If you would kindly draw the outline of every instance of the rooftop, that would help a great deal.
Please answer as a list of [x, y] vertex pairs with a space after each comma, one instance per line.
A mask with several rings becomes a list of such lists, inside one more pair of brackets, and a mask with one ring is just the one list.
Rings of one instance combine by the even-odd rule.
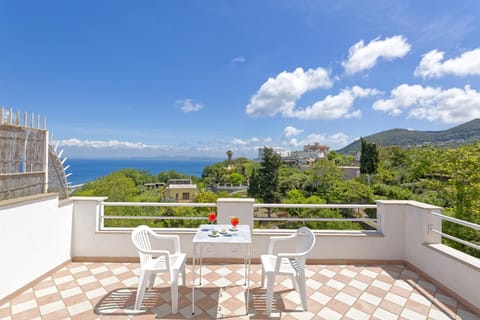
[[[147, 308], [141, 313], [132, 310], [138, 281], [138, 255], [130, 240], [131, 228], [106, 227], [105, 206], [175, 206], [216, 208], [219, 224], [234, 211], [244, 224], [253, 224], [255, 208], [278, 206], [273, 204], [256, 204], [253, 199], [222, 198], [216, 203], [201, 204], [155, 203], [107, 203], [104, 197], [74, 197], [60, 202], [57, 194], [47, 194], [0, 202], [0, 251], [2, 255], [2, 271], [0, 275], [0, 320], [13, 319], [141, 319], [214, 319], [219, 318], [242, 319], [265, 319], [265, 290], [260, 285], [261, 268], [258, 263], [260, 255], [267, 251], [269, 236], [284, 234], [289, 230], [272, 230], [253, 229], [251, 255], [254, 263], [251, 268], [249, 311], [245, 314], [244, 264], [233, 264], [239, 261], [239, 251], [231, 247], [206, 250], [205, 255], [209, 263], [203, 267], [203, 284], [195, 290], [195, 315], [192, 317], [192, 267], [189, 261], [187, 268], [187, 281], [179, 289], [179, 314], [171, 314], [170, 289], [164, 278], [160, 277], [143, 302]], [[315, 230], [316, 242], [314, 249], [310, 252], [306, 274], [307, 280], [308, 311], [301, 311], [298, 295], [287, 279], [277, 278], [272, 319], [480, 319], [480, 260], [441, 244], [441, 221], [448, 218], [441, 214], [441, 208], [412, 201], [391, 201], [379, 200], [374, 206], [377, 212], [376, 230]], [[191, 260], [193, 253], [192, 241], [197, 228], [165, 228], [157, 231], [179, 235], [182, 249]], [[314, 205], [322, 207], [358, 207], [359, 205]], [[468, 224], [479, 229], [478, 225]]]

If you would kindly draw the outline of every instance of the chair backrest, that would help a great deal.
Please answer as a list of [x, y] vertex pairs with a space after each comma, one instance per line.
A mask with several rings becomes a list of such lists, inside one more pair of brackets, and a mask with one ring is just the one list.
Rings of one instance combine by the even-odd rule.
[[315, 244], [316, 239], [314, 234], [309, 228], [305, 227], [302, 227], [297, 230], [296, 235], [296, 253], [304, 253], [302, 257], [297, 257], [297, 262], [301, 264], [303, 266], [305, 263], [306, 257], [308, 254], [313, 248]]
[[[136, 227], [133, 231], [131, 236], [133, 243], [137, 249], [137, 250], [141, 250], [150, 251], [152, 247], [151, 246], [150, 240], [148, 235], [151, 229], [147, 226], [146, 225], [143, 225]], [[144, 263], [152, 258], [151, 254], [142, 253], [141, 251], [138, 251], [139, 256], [140, 260], [140, 264], [143, 265]]]

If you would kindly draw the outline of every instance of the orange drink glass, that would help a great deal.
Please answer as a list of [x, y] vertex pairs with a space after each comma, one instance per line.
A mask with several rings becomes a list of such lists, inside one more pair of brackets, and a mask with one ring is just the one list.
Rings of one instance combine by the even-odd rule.
[[231, 216], [230, 219], [230, 221], [232, 225], [233, 229], [237, 229], [237, 225], [239, 224], [239, 218], [236, 216]]
[[208, 219], [211, 225], [216, 219], [216, 215], [215, 212], [212, 212], [208, 213]]

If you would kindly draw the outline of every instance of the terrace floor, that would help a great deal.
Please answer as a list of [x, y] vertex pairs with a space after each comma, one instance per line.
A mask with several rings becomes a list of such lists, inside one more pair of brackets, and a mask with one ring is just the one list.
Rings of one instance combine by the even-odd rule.
[[[68, 264], [10, 300], [0, 307], [0, 319], [43, 319], [179, 319], [265, 319], [265, 289], [260, 287], [261, 265], [251, 265], [250, 297], [248, 315], [245, 315], [245, 290], [241, 285], [244, 281], [244, 265], [208, 265], [204, 267], [203, 285], [195, 290], [196, 312], [192, 317], [191, 300], [191, 267], [187, 267], [187, 286], [179, 286], [179, 313], [171, 315], [170, 290], [160, 276], [157, 280], [156, 287], [147, 293], [144, 301], [145, 311], [140, 313], [133, 311], [137, 282], [138, 263], [97, 263], [73, 262]], [[302, 311], [299, 304], [299, 296], [292, 288], [288, 278], [279, 278], [275, 291], [272, 319], [458, 319], [480, 319], [454, 298], [443, 292], [433, 284], [403, 265], [308, 265], [307, 272], [308, 311]]]

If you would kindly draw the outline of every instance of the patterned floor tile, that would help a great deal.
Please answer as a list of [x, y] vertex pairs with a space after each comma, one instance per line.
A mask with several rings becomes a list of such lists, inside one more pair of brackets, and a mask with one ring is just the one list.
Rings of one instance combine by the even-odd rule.
[[[266, 290], [261, 287], [261, 266], [251, 265], [248, 310], [246, 309], [245, 270], [243, 265], [210, 265], [202, 267], [202, 285], [195, 288], [195, 311], [192, 316], [192, 266], [187, 266], [187, 283], [179, 286], [178, 314], [171, 314], [170, 293], [167, 275], [158, 276], [154, 288], [147, 290], [141, 310], [134, 310], [137, 283], [138, 263], [86, 263], [74, 262], [64, 267], [22, 292], [0, 307], [0, 320], [7, 319], [75, 319], [100, 319], [104, 320], [126, 318], [138, 320], [147, 319], [266, 319]], [[308, 311], [302, 311], [300, 296], [293, 288], [289, 278], [279, 277], [275, 287], [271, 319], [456, 319], [469, 319], [480, 320], [480, 317], [417, 273], [402, 265], [309, 265], [306, 270], [307, 278]]]

